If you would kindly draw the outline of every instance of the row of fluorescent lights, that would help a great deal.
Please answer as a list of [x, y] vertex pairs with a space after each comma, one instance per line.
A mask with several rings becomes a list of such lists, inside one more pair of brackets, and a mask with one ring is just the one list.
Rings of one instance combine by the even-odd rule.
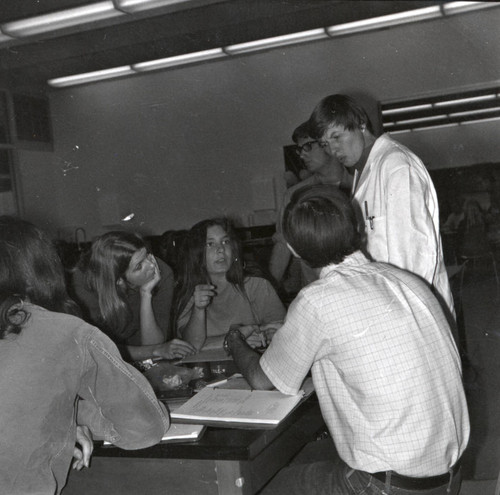
[[[330, 38], [429, 19], [495, 6], [495, 2], [479, 2], [457, 1], [404, 12], [295, 33], [191, 53], [86, 73], [57, 78], [47, 81], [50, 86], [58, 88], [87, 83], [150, 71], [222, 58], [231, 55], [254, 52], [293, 44]], [[32, 36], [55, 30], [78, 26], [83, 23], [96, 21], [129, 13], [134, 13], [174, 4], [186, 3], [193, 0], [111, 0], [23, 20], [15, 21], [0, 25], [0, 43], [3, 36]]]
[[[499, 111], [500, 92], [494, 91], [489, 94], [463, 98], [461, 97], [446, 99], [432, 103], [411, 105], [397, 108], [387, 109], [382, 109], [382, 116], [395, 116], [396, 120], [389, 122], [383, 124], [384, 129], [393, 134], [397, 134], [422, 130], [428, 130], [438, 128], [451, 127], [481, 122], [489, 122], [499, 120], [498, 116], [491, 117], [491, 114]], [[447, 107], [464, 104], [471, 104], [485, 101], [489, 101], [494, 107], [446, 113], [436, 115], [406, 119], [403, 116], [409, 112], [413, 112], [432, 109], [442, 109], [445, 113]], [[446, 119], [460, 118], [469, 116], [474, 119], [459, 122], [439, 123], [436, 126], [431, 123]], [[391, 132], [391, 128], [403, 125], [413, 126], [411, 128], [398, 130]], [[397, 114], [402, 114], [402, 120], [397, 120]]]
[[14, 40], [45, 34], [53, 33], [65, 29], [78, 27], [110, 19], [154, 10], [167, 8], [171, 10], [215, 3], [221, 0], [106, 0], [90, 4], [41, 15], [0, 24], [0, 44], [10, 42]]

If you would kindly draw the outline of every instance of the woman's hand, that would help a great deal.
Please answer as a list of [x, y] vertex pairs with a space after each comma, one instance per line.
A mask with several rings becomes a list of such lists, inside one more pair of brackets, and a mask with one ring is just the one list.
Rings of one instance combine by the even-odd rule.
[[182, 358], [189, 355], [195, 354], [197, 351], [195, 347], [189, 343], [183, 340], [178, 339], [174, 339], [163, 344], [159, 345], [152, 351], [153, 357], [158, 357], [164, 359], [177, 359]]
[[200, 284], [195, 287], [194, 294], [194, 306], [198, 309], [205, 309], [211, 302], [213, 297], [216, 295], [215, 286], [210, 284]]
[[76, 441], [77, 445], [75, 445], [73, 455], [74, 461], [72, 465], [72, 469], [80, 470], [84, 467], [89, 467], [90, 458], [93, 451], [93, 442], [92, 435], [90, 429], [86, 426], [81, 426], [77, 425], [76, 434]]
[[274, 335], [279, 328], [283, 325], [283, 324], [282, 320], [278, 322], [273, 322], [263, 325], [260, 326], [260, 331], [261, 333], [264, 337], [266, 343], [266, 347], [269, 345]]
[[161, 278], [159, 267], [156, 259], [151, 253], [147, 259], [154, 267], [154, 273], [153, 278], [140, 287], [140, 292], [146, 294], [151, 294], [153, 290], [159, 282]]
[[255, 348], [264, 348], [268, 346], [277, 330], [282, 326], [282, 322], [273, 322], [263, 325], [244, 325], [239, 327], [241, 333], [246, 337], [246, 341], [250, 347]]

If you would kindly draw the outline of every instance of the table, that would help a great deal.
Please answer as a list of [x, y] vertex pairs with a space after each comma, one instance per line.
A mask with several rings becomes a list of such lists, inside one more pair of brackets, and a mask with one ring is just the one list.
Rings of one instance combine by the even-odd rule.
[[326, 429], [315, 393], [303, 402], [282, 422], [275, 429], [236, 429], [208, 427], [201, 439], [195, 442], [159, 444], [150, 448], [133, 451], [127, 451], [112, 447], [99, 447], [95, 449], [90, 470], [72, 471], [62, 495], [157, 495], [161, 494], [176, 495], [202, 494], [235, 495], [249, 495], [257, 492], [309, 442], [315, 439], [319, 433]]

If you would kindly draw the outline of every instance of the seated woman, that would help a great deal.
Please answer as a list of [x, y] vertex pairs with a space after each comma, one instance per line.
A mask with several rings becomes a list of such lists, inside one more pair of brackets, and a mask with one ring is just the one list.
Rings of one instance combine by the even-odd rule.
[[276, 329], [280, 327], [285, 316], [286, 311], [270, 282], [262, 278], [245, 275], [238, 241], [229, 220], [224, 219], [211, 219], [200, 222], [192, 227], [187, 236], [187, 253], [181, 264], [176, 310], [178, 315], [177, 324], [177, 334], [197, 348], [222, 346], [224, 336], [232, 324], [238, 324], [246, 327], [243, 331], [248, 338], [250, 344], [256, 346], [267, 343]]
[[[0, 493], [13, 495], [60, 494], [65, 484], [72, 458], [76, 454], [77, 462], [74, 467], [88, 466], [92, 445], [91, 432], [125, 449], [140, 449], [158, 443], [169, 427], [169, 418], [165, 407], [155, 399], [154, 392], [146, 379], [136, 370], [121, 359], [118, 349], [101, 331], [75, 316], [80, 311], [66, 291], [63, 267], [49, 238], [31, 223], [9, 217], [0, 217], [0, 422], [2, 433], [0, 445]], [[83, 446], [83, 451], [75, 447], [75, 441]]]
[[100, 328], [117, 343], [125, 358], [135, 361], [156, 357], [168, 359], [180, 358], [195, 352], [194, 346], [179, 339], [169, 340], [170, 314], [174, 284], [172, 271], [166, 264], [149, 253], [142, 237], [134, 233], [116, 231], [104, 234], [93, 242], [89, 252], [84, 255], [73, 275], [72, 283], [76, 299], [82, 307], [86, 320]]

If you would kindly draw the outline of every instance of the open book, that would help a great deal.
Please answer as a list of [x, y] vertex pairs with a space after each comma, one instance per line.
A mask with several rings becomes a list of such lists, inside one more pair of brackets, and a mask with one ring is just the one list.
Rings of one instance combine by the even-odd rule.
[[278, 391], [245, 390], [205, 387], [193, 397], [187, 401], [180, 407], [171, 413], [172, 420], [176, 422], [199, 423], [221, 426], [241, 427], [246, 426], [273, 427], [280, 423], [298, 404], [305, 395], [302, 391], [295, 395], [285, 395]]

